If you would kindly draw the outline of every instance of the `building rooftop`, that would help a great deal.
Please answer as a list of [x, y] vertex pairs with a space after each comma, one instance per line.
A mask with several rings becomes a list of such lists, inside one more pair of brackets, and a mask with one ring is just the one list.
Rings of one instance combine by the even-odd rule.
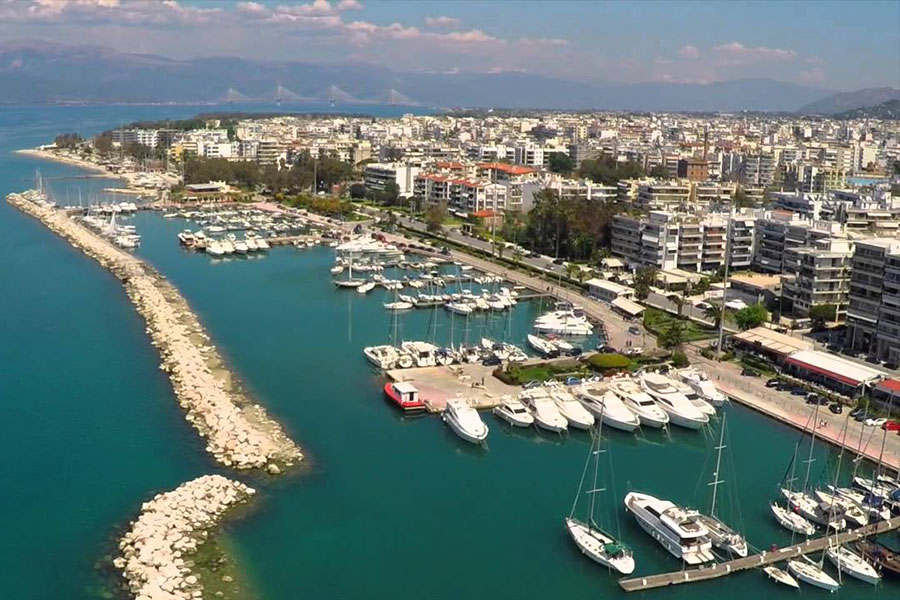
[[816, 373], [824, 375], [850, 385], [855, 386], [876, 381], [883, 378], [884, 374], [880, 371], [848, 360], [835, 355], [824, 352], [812, 350], [802, 350], [788, 357], [787, 362]]
[[747, 287], [762, 289], [774, 289], [780, 285], [781, 279], [779, 275], [770, 275], [755, 273], [747, 273], [745, 274], [737, 274], [728, 276], [729, 282], [740, 284]]
[[795, 352], [809, 350], [814, 347], [812, 343], [763, 327], [758, 327], [739, 333], [732, 337], [746, 343], [755, 344], [760, 346], [764, 349], [773, 352], [785, 355], [789, 355]]

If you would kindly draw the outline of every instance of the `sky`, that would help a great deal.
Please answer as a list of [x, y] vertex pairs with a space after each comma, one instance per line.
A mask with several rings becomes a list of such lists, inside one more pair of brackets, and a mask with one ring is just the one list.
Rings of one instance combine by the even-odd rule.
[[519, 71], [577, 80], [629, 82], [663, 81], [700, 83], [747, 78], [768, 78], [837, 90], [900, 85], [900, 0], [808, 1], [607, 1], [419, 0], [0, 0], [0, 40], [43, 39], [58, 42], [104, 45], [125, 52], [157, 54], [173, 58], [221, 56], [323, 63], [344, 62], [380, 64], [400, 71], [461, 72]]

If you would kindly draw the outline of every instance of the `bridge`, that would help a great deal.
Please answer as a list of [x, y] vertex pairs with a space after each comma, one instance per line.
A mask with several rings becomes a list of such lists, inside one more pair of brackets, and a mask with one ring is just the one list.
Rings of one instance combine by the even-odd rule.
[[880, 522], [834, 535], [813, 539], [788, 547], [772, 551], [764, 551], [758, 554], [708, 566], [654, 575], [619, 580], [619, 584], [626, 592], [641, 591], [663, 587], [716, 579], [740, 571], [764, 566], [826, 549], [830, 547], [855, 541], [865, 537], [896, 530], [900, 525], [900, 517], [895, 517], [890, 520]]

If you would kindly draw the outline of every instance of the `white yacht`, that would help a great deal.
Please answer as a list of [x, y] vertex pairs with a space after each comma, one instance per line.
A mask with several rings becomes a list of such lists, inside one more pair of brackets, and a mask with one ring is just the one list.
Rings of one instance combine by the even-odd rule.
[[260, 237], [256, 239], [257, 247], [258, 251], [266, 251], [270, 249], [270, 244], [265, 239]]
[[859, 555], [846, 547], [838, 545], [827, 549], [824, 554], [829, 560], [840, 571], [850, 576], [870, 584], [877, 585], [881, 579], [881, 576], [876, 569]]
[[797, 581], [787, 572], [773, 565], [762, 568], [767, 576], [778, 583], [797, 589], [800, 587]]
[[370, 346], [364, 348], [363, 352], [368, 361], [385, 370], [393, 368], [396, 364], [399, 357], [397, 350], [393, 346], [387, 345], [381, 345], [377, 346]]
[[252, 237], [247, 237], [249, 238], [245, 238], [244, 242], [246, 245], [248, 252], [253, 252], [258, 251], [259, 247], [256, 239]]
[[407, 301], [395, 301], [383, 303], [384, 308], [388, 310], [399, 311], [404, 310], [408, 310], [413, 308], [413, 304]]
[[714, 560], [712, 545], [707, 528], [698, 519], [698, 513], [680, 507], [668, 501], [659, 499], [647, 494], [631, 492], [624, 497], [625, 508], [634, 515], [639, 525], [653, 538], [672, 554], [689, 565], [698, 565]]
[[207, 254], [217, 257], [224, 255], [224, 250], [220, 242], [216, 240], [211, 240], [207, 246], [206, 250]]
[[475, 310], [473, 305], [467, 302], [459, 301], [447, 302], [449, 303], [444, 304], [445, 309], [455, 314], [463, 315], [467, 315], [471, 314]]
[[341, 274], [344, 270], [344, 266], [339, 264], [334, 266], [329, 270], [332, 275], [336, 275]]
[[376, 286], [375, 282], [371, 281], [367, 281], [361, 285], [356, 288], [357, 292], [361, 294], [365, 294], [372, 290]]
[[239, 254], [247, 254], [248, 250], [248, 247], [245, 241], [241, 240], [233, 241], [235, 252]]
[[671, 423], [690, 429], [699, 429], [709, 422], [709, 417], [692, 404], [684, 395], [680, 393], [669, 378], [657, 373], [643, 373], [641, 377], [641, 386], [659, 405], [669, 416]]
[[549, 357], [558, 356], [560, 352], [558, 348], [548, 340], [539, 336], [531, 334], [528, 334], [526, 338], [529, 345], [539, 354], [544, 357]]
[[862, 527], [868, 525], [870, 520], [868, 512], [851, 500], [837, 494], [816, 490], [814, 494], [818, 500], [820, 509], [824, 511], [831, 511], [832, 508], [841, 513], [845, 520], [851, 522], [853, 526]]
[[558, 388], [555, 389], [551, 388], [550, 395], [557, 407], [561, 415], [565, 418], [569, 425], [575, 428], [585, 430], [589, 429], [595, 424], [595, 418], [574, 396], [564, 389]]
[[716, 417], [716, 411], [714, 407], [703, 399], [700, 396], [694, 389], [685, 383], [676, 379], [671, 379], [675, 388], [695, 407], [708, 417]]
[[634, 431], [640, 424], [640, 420], [623, 402], [616, 394], [602, 389], [594, 384], [583, 384], [575, 391], [576, 395], [585, 408], [605, 425], [625, 431]]
[[891, 517], [891, 510], [877, 499], [855, 489], [838, 487], [828, 484], [827, 489], [831, 492], [855, 504], [865, 511], [870, 521], [877, 520], [889, 520]]
[[619, 377], [612, 380], [609, 385], [609, 390], [619, 397], [622, 401], [638, 418], [641, 424], [649, 427], [658, 428], [666, 427], [670, 420], [668, 415], [649, 394], [643, 391], [641, 387], [630, 377]]
[[486, 440], [489, 431], [487, 425], [483, 422], [478, 413], [465, 399], [456, 398], [448, 400], [445, 410], [442, 414], [442, 418], [459, 437], [471, 443], [480, 444]]
[[808, 536], [813, 536], [816, 532], [815, 526], [802, 516], [772, 502], [770, 506], [773, 514], [780, 525], [792, 532]]
[[560, 433], [567, 431], [568, 427], [568, 423], [566, 419], [559, 411], [555, 403], [550, 397], [546, 390], [536, 388], [531, 390], [527, 390], [519, 396], [525, 406], [529, 408], [533, 417], [536, 426], [545, 430]]
[[840, 584], [815, 564], [803, 557], [797, 559], [789, 560], [787, 564], [788, 571], [799, 580], [805, 583], [833, 592], [839, 588]]
[[677, 371], [677, 375], [683, 382], [689, 386], [704, 400], [714, 407], [720, 407], [726, 402], [727, 398], [723, 393], [719, 391], [703, 372], [695, 368], [691, 367]]
[[401, 344], [401, 349], [413, 357], [413, 360], [416, 367], [432, 367], [437, 365], [435, 354], [437, 347], [429, 343], [420, 341], [406, 341]]
[[517, 399], [511, 398], [507, 398], [502, 401], [500, 405], [494, 408], [492, 412], [498, 417], [515, 427], [529, 427], [534, 424], [534, 418], [522, 402]]

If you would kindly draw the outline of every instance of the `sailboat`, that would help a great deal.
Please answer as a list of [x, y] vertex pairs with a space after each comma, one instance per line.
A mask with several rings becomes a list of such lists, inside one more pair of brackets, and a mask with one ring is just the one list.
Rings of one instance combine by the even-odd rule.
[[351, 261], [348, 268], [348, 277], [345, 279], [335, 279], [334, 282], [336, 286], [346, 288], [357, 288], [365, 283], [365, 279], [353, 279], [353, 265]]
[[700, 514], [699, 520], [709, 529], [709, 536], [714, 546], [741, 557], [746, 557], [748, 553], [748, 546], [745, 538], [715, 516], [718, 485], [724, 482], [719, 479], [721, 463], [721, 455], [724, 448], [724, 437], [726, 416], [724, 413], [719, 442], [716, 448], [717, 452], [716, 466], [713, 475], [713, 481], [709, 484], [713, 489], [710, 511], [709, 515]]
[[778, 583], [797, 589], [800, 587], [797, 581], [787, 572], [773, 565], [762, 568], [766, 575]]
[[[625, 575], [631, 574], [634, 570], [635, 564], [632, 551], [612, 535], [596, 524], [594, 517], [596, 504], [595, 495], [606, 490], [598, 487], [597, 483], [599, 467], [599, 456], [602, 452], [599, 448], [601, 439], [602, 423], [601, 419], [592, 438], [592, 442], [572, 508], [569, 515], [565, 520], [565, 527], [573, 541], [582, 553], [598, 563]], [[593, 476], [591, 488], [583, 492], [590, 497], [587, 518], [582, 521], [574, 516], [583, 491], [587, 472], [593, 461]]]
[[837, 590], [840, 586], [839, 582], [826, 573], [815, 563], [804, 556], [800, 558], [789, 560], [787, 564], [788, 571], [799, 580], [814, 586], [831, 591]]

